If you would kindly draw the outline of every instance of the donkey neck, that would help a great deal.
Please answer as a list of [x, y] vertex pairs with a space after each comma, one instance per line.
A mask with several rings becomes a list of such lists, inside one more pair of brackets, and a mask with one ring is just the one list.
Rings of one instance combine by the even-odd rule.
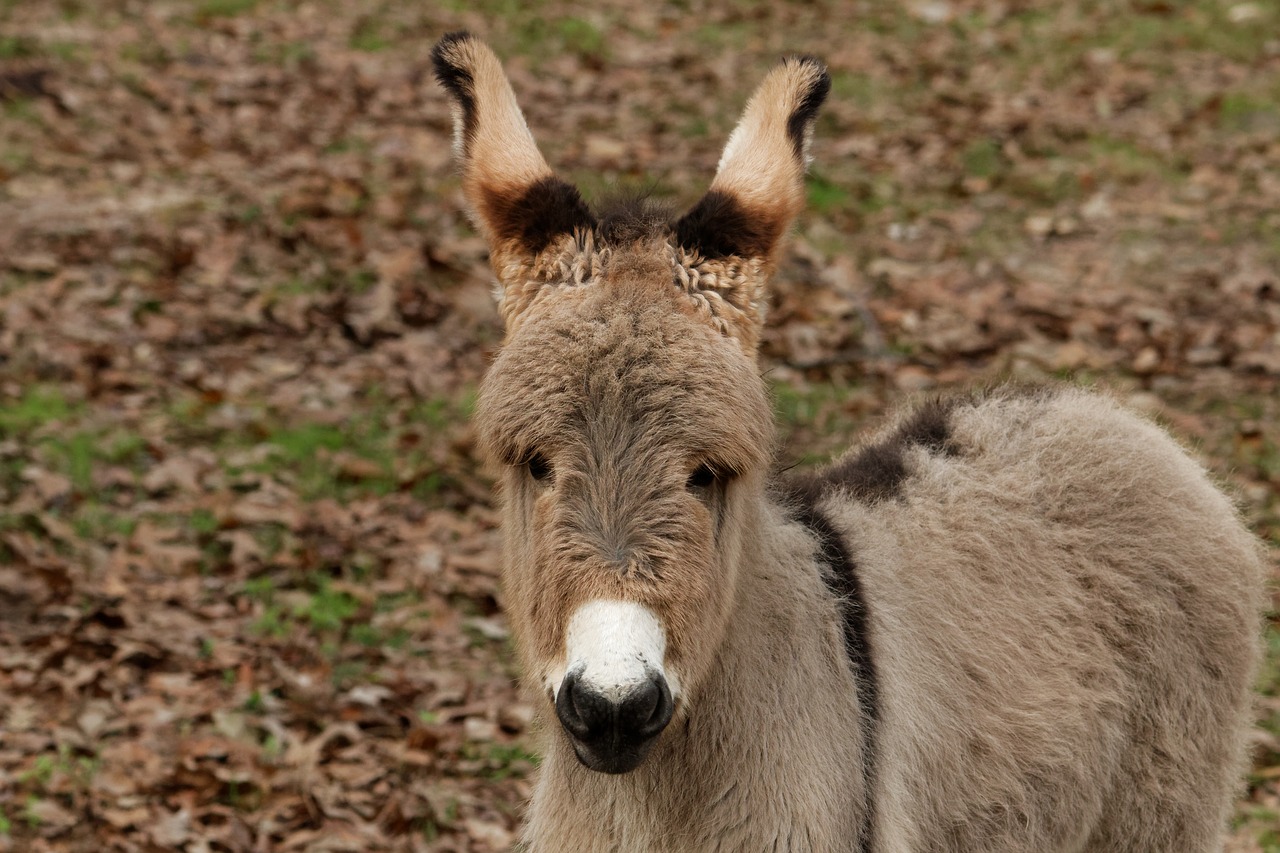
[[739, 571], [734, 614], [711, 673], [638, 770], [617, 777], [582, 768], [559, 733], [553, 735], [530, 816], [529, 835], [533, 850], [694, 851], [778, 850], [782, 851], [857, 850], [864, 817], [863, 747], [866, 724], [831, 727], [829, 720], [861, 720], [856, 684], [847, 658], [840, 609], [824, 582], [814, 533], [788, 518], [784, 510], [760, 500]]

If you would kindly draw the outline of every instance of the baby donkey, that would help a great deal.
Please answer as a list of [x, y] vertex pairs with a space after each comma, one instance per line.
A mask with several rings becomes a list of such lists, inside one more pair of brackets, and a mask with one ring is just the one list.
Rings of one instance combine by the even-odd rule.
[[1262, 548], [1200, 466], [1160, 429], [1101, 396], [1067, 388], [994, 391], [917, 405], [822, 472], [785, 483], [769, 473], [776, 441], [769, 398], [755, 361], [770, 277], [784, 233], [802, 206], [812, 121], [830, 86], [825, 66], [811, 57], [787, 57], [763, 80], [730, 138], [707, 194], [678, 218], [643, 203], [596, 212], [543, 161], [494, 53], [468, 33], [451, 33], [434, 48], [435, 73], [452, 99], [463, 191], [489, 244], [507, 335], [478, 396], [476, 423], [483, 447], [501, 464], [505, 602], [526, 679], [549, 726], [524, 840], [538, 853], [702, 851], [972, 851], [976, 853], [1204, 853], [1221, 849], [1224, 825], [1244, 767], [1264, 570]]

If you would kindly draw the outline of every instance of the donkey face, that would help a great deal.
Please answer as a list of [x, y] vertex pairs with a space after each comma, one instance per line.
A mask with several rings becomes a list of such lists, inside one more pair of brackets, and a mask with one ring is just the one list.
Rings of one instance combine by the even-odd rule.
[[678, 708], [693, 713], [698, 686], [713, 662], [734, 602], [736, 567], [771, 454], [773, 427], [766, 392], [754, 366], [766, 283], [778, 241], [801, 204], [807, 143], [814, 114], [829, 87], [825, 70], [813, 59], [787, 59], [765, 79], [730, 140], [710, 191], [678, 220], [643, 204], [596, 214], [571, 186], [555, 177], [538, 152], [495, 56], [467, 34], [450, 34], [433, 51], [437, 75], [454, 100], [457, 149], [466, 196], [489, 243], [508, 336], [482, 387], [475, 418], [483, 445], [502, 466], [506, 604], [528, 681], [545, 693], [578, 757], [591, 769], [617, 773], [635, 768]]

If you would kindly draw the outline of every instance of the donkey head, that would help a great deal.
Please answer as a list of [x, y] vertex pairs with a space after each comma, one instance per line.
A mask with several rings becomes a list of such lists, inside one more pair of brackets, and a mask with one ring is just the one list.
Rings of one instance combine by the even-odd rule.
[[754, 364], [765, 304], [764, 288], [782, 236], [804, 200], [803, 176], [813, 118], [830, 85], [825, 68], [812, 58], [787, 58], [766, 77], [731, 136], [708, 193], [678, 219], [643, 203], [593, 213], [573, 186], [556, 177], [539, 153], [496, 57], [485, 45], [463, 32], [442, 38], [433, 53], [436, 75], [451, 96], [464, 194], [489, 245], [507, 337], [481, 388], [475, 419], [482, 444], [502, 466], [506, 605], [528, 682], [544, 691], [580, 761], [592, 769], [617, 773], [634, 769], [675, 713], [690, 713], [725, 632], [734, 601], [737, 571], [772, 452], [773, 423], [766, 391]]

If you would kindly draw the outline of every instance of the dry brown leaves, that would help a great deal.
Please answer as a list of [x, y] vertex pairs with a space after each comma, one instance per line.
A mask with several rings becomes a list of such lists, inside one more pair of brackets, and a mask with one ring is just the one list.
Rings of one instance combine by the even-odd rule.
[[[532, 766], [531, 705], [517, 693], [497, 586], [496, 522], [465, 418], [470, 396], [499, 335], [482, 244], [466, 224], [449, 161], [449, 114], [424, 60], [442, 32], [468, 26], [497, 46], [550, 160], [595, 195], [603, 181], [641, 186], [648, 174], [683, 204], [703, 190], [752, 81], [782, 51], [824, 55], [837, 81], [817, 134], [812, 202], [779, 277], [764, 353], [781, 398], [807, 400], [784, 458], [831, 451], [895, 397], [974, 382], [1066, 376], [1103, 383], [1171, 422], [1235, 487], [1260, 534], [1280, 539], [1280, 242], [1280, 156], [1273, 114], [1247, 97], [1280, 79], [1280, 46], [1242, 57], [1176, 35], [1202, 8], [1147, 3], [1138, 18], [1174, 33], [1174, 51], [1127, 49], [1121, 16], [1077, 13], [1049, 3], [596, 4], [591, 12], [484, 2], [453, 10], [396, 0], [363, 10], [316, 3], [64, 3], [0, 9], [0, 721], [0, 850], [502, 850], [514, 840]], [[1261, 730], [1248, 808], [1280, 809], [1280, 743]], [[1271, 13], [1232, 6], [1223, 28]], [[1247, 826], [1232, 849], [1261, 850]]]

